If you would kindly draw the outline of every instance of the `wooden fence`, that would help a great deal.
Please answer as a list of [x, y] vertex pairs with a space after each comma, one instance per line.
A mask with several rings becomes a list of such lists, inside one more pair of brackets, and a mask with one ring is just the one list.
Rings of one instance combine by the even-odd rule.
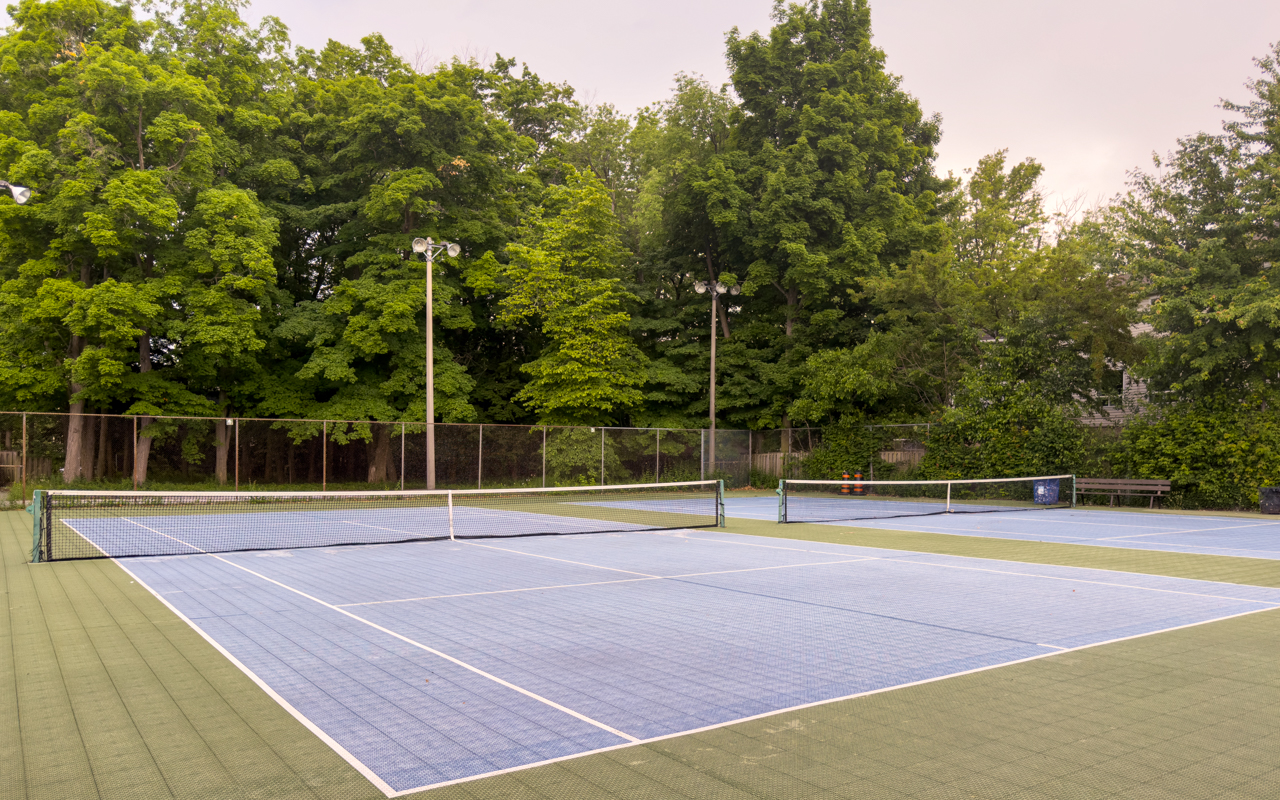
[[752, 467], [755, 471], [767, 474], [777, 478], [802, 478], [802, 463], [810, 454], [805, 452], [780, 453], [773, 453], [753, 454], [752, 459]]

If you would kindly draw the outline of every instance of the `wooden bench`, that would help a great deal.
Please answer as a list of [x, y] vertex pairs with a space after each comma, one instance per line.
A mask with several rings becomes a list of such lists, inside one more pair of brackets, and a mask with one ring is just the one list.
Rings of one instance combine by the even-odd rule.
[[1154, 508], [1155, 500], [1164, 496], [1171, 491], [1171, 482], [1167, 480], [1117, 479], [1098, 479], [1076, 478], [1075, 483], [1075, 491], [1077, 495], [1086, 494], [1103, 494], [1110, 495], [1109, 505], [1114, 505], [1117, 497], [1124, 496], [1147, 496], [1151, 498], [1149, 507]]

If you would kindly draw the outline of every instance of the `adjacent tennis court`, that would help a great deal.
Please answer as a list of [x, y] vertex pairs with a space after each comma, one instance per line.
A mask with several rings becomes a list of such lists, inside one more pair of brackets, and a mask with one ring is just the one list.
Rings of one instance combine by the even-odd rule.
[[[119, 563], [197, 629], [388, 796], [734, 722], [764, 714], [1040, 657], [1099, 643], [1280, 607], [1280, 590], [1168, 578], [767, 539], [702, 530], [542, 537], [487, 541], [442, 541], [126, 559]], [[188, 519], [174, 516], [149, 520], [161, 533], [177, 534]]]
[[[1149, 550], [1270, 559], [1280, 559], [1280, 522], [1257, 518], [1112, 511], [1102, 508], [1014, 509], [997, 513], [939, 514], [875, 519], [871, 507], [887, 508], [885, 516], [902, 505], [869, 497], [851, 497], [829, 502], [869, 507], [869, 511], [852, 511], [847, 515], [858, 519], [819, 523], [832, 525], [1064, 543]], [[759, 497], [726, 499], [726, 515], [731, 518], [777, 520], [778, 508], [777, 498]]]

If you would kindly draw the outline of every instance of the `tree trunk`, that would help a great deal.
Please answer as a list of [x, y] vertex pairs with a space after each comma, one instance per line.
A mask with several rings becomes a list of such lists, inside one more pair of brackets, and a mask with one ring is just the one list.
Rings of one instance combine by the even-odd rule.
[[368, 475], [368, 482], [373, 484], [398, 481], [394, 466], [391, 462], [390, 433], [390, 426], [386, 424], [373, 423], [373, 437], [367, 448], [369, 456]]
[[111, 455], [109, 445], [109, 418], [101, 417], [98, 421], [98, 429], [99, 433], [98, 440], [96, 462], [94, 473], [99, 479], [107, 477], [110, 467]]
[[214, 431], [215, 437], [215, 475], [219, 485], [226, 485], [228, 476], [227, 469], [229, 440], [232, 429], [225, 422], [227, 411], [227, 397], [225, 391], [220, 389], [218, 399], [218, 406], [221, 417], [216, 421]]
[[152, 438], [144, 434], [153, 423], [153, 418], [145, 417], [140, 420], [141, 424], [138, 431], [137, 453], [134, 465], [134, 479], [140, 488], [146, 482], [149, 456], [152, 442]]
[[100, 476], [94, 472], [98, 427], [100, 420], [97, 416], [86, 415], [82, 424], [82, 433], [80, 477], [84, 480], [88, 481]]
[[[84, 402], [76, 402], [71, 405], [67, 434], [65, 460], [63, 472], [63, 480], [69, 484], [77, 480], [81, 475], [82, 460], [81, 456], [83, 436]], [[71, 390], [73, 394], [82, 387], [72, 383]]]
[[[67, 434], [65, 460], [63, 472], [63, 478], [66, 483], [71, 483], [81, 477], [82, 463], [82, 452], [85, 402], [81, 400], [71, 403]], [[84, 341], [82, 337], [71, 336], [70, 355], [72, 359], [78, 358], [83, 351]], [[81, 385], [71, 382], [70, 387], [70, 396], [74, 397], [85, 388]]]
[[[155, 421], [150, 417], [139, 418], [138, 439], [136, 447], [137, 455], [134, 461], [133, 478], [136, 485], [141, 486], [146, 482], [149, 454], [153, 439], [143, 434]], [[146, 373], [151, 371], [151, 355], [149, 331], [145, 330], [139, 338], [139, 367], [140, 373]]]

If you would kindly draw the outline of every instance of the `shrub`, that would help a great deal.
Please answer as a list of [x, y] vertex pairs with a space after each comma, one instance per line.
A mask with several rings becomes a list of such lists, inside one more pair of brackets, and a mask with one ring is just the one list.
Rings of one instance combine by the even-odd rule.
[[1186, 508], [1244, 508], [1258, 505], [1258, 487], [1280, 484], [1280, 414], [1276, 410], [1280, 394], [1254, 394], [1244, 399], [1217, 396], [1168, 407], [1130, 425], [1125, 431], [1115, 461], [1131, 478], [1168, 480], [1173, 484], [1168, 506]]

